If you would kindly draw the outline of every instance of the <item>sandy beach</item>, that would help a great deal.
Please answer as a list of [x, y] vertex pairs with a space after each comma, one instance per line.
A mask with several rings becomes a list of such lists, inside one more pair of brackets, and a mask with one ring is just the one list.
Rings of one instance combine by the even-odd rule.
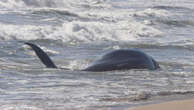
[[139, 107], [126, 109], [127, 110], [194, 110], [194, 99], [191, 99], [187, 100], [182, 100], [174, 101], [166, 102], [158, 104], [155, 104], [143, 106]]

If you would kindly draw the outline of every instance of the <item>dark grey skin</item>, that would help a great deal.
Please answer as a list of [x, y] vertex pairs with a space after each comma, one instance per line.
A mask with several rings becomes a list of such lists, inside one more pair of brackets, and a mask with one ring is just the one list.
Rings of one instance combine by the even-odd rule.
[[[135, 49], [122, 49], [118, 50], [115, 50], [104, 55], [99, 59], [93, 62], [90, 66], [85, 69], [81, 70], [84, 71], [90, 71], [97, 72], [108, 71], [119, 70], [138, 69], [144, 69], [155, 70], [159, 68], [160, 68], [158, 63], [150, 56], [139, 50]], [[41, 61], [49, 68], [57, 68], [57, 67], [45, 52], [36, 45], [31, 43], [24, 43], [30, 46], [35, 52]]]

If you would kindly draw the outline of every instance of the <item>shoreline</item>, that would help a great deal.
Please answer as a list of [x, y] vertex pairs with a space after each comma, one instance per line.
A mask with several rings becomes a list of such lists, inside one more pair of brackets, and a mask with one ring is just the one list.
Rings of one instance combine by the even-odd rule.
[[193, 110], [194, 108], [194, 98], [192, 99], [177, 100], [164, 102], [157, 104], [155, 104], [145, 105], [137, 107], [133, 107], [125, 109], [126, 110]]
[[[111, 107], [111, 110], [136, 110], [136, 109], [139, 110], [139, 109], [137, 109], [137, 108], [149, 106], [160, 104], [172, 102], [178, 101], [193, 100], [194, 100], [194, 94], [193, 92], [189, 92], [187, 93], [175, 94], [171, 95], [155, 96], [154, 96], [147, 100], [143, 100], [139, 103], [134, 104], [136, 103], [134, 102], [135, 103], [131, 102], [127, 104], [122, 105], [114, 107]], [[145, 109], [141, 109], [140, 110], [144, 110]], [[157, 108], [156, 110], [158, 110]]]

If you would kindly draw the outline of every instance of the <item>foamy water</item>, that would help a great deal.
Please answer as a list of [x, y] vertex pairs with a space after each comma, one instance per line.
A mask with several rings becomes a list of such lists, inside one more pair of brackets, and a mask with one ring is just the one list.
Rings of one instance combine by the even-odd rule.
[[[189, 95], [193, 96], [194, 88], [194, 62], [194, 4], [193, 0], [151, 0], [149, 1], [143, 0], [52, 0], [0, 0], [0, 7], [0, 64], [0, 109], [3, 110], [81, 110], [112, 110], [122, 109], [129, 106], [135, 106], [147, 103], [153, 103], [157, 101], [163, 101], [162, 97]], [[112, 71], [106, 72], [85, 72], [80, 70], [85, 68], [93, 61], [105, 53], [117, 49], [122, 49], [124, 48], [138, 48], [150, 55], [160, 63], [161, 69], [155, 71], [143, 70]], [[28, 46], [24, 45], [23, 42], [31, 42], [37, 44], [49, 54], [58, 67], [69, 68], [71, 70], [51, 69], [47, 69]]]

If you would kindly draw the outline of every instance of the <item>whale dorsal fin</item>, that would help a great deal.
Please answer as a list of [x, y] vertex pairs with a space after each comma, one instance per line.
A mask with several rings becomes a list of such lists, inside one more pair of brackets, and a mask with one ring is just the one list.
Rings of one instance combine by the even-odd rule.
[[34, 44], [26, 42], [25, 44], [29, 45], [35, 52], [36, 54], [42, 62], [42, 63], [46, 65], [46, 67], [51, 68], [57, 68], [57, 67], [50, 58], [41, 48]]

